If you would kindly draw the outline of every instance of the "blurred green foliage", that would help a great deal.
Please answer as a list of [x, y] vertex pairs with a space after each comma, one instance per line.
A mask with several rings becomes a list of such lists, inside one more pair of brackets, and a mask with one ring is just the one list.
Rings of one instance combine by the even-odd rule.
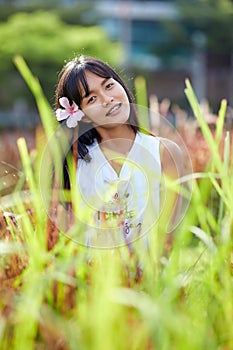
[[19, 54], [23, 56], [31, 68], [39, 78], [43, 87], [45, 94], [52, 104], [53, 100], [54, 91], [57, 79], [57, 75], [65, 61], [70, 59], [77, 55], [83, 54], [96, 56], [108, 62], [113, 65], [120, 63], [121, 53], [120, 47], [118, 43], [110, 41], [103, 29], [97, 26], [88, 26], [72, 25], [65, 23], [54, 11], [41, 11], [43, 10], [30, 13], [22, 12], [11, 15], [7, 21], [0, 23], [0, 72], [1, 76], [0, 85], [0, 103], [3, 108], [8, 108], [12, 106], [12, 101], [25, 98], [32, 104], [32, 99], [27, 90], [22, 79], [18, 74], [13, 66], [12, 59], [15, 55]]
[[233, 15], [233, 0], [176, 0], [175, 2], [178, 13], [178, 17], [171, 20], [162, 20], [163, 25], [168, 39], [163, 42], [154, 49], [155, 53], [162, 55], [165, 59], [175, 51], [176, 53], [187, 54], [187, 53], [193, 45], [197, 47], [205, 47], [210, 54], [219, 56], [230, 55], [233, 50], [233, 33], [232, 29]]
[[0, 4], [0, 21], [6, 21], [8, 17], [16, 13], [22, 12], [31, 13], [40, 10], [51, 11], [59, 16], [62, 20], [68, 24], [83, 25], [93, 25], [97, 23], [97, 15], [95, 11], [93, 11], [93, 4], [91, 1], [83, 2], [79, 2], [71, 6], [62, 6], [60, 1], [55, 0], [33, 1], [29, 1], [17, 4], [14, 0], [13, 2], [8, 0], [9, 1], [2, 1]]
[[203, 33], [206, 38], [206, 45], [208, 49], [212, 52], [220, 53], [231, 53], [233, 46], [233, 33], [232, 29], [233, 11], [233, 2], [230, 0], [205, 0], [207, 1], [199, 0], [193, 0], [188, 2], [184, 0], [178, 0], [179, 9], [181, 17], [185, 23], [187, 28], [188, 32], [195, 31], [199, 31]]

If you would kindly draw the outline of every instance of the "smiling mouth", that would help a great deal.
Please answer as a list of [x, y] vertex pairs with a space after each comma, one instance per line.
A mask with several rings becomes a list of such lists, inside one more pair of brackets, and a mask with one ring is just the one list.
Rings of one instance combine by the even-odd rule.
[[119, 110], [122, 104], [120, 103], [117, 104], [109, 110], [107, 114], [106, 115], [106, 116], [110, 116], [115, 112]]

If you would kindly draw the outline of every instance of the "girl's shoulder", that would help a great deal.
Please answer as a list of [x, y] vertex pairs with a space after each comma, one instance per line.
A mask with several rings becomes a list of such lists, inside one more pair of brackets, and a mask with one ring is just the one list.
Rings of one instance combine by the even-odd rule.
[[160, 162], [162, 170], [164, 173], [171, 177], [178, 177], [177, 173], [181, 174], [183, 171], [183, 154], [181, 149], [178, 144], [171, 140], [166, 138], [149, 134], [150, 135], [139, 132], [140, 141], [142, 145], [152, 153], [154, 157], [161, 161]]
[[155, 136], [150, 134], [146, 134], [141, 132], [138, 132], [138, 139], [137, 137], [138, 143], [144, 148], [142, 149], [146, 150], [152, 154], [152, 156], [156, 158], [156, 160], [160, 162], [160, 146], [161, 142], [160, 137]]
[[164, 157], [168, 156], [169, 155], [175, 159], [173, 160], [180, 160], [182, 157], [182, 153], [181, 149], [178, 144], [171, 140], [166, 138], [160, 137], [159, 136], [160, 142], [160, 148], [161, 156]]
[[181, 149], [178, 144], [177, 144], [173, 141], [169, 139], [164, 138], [160, 138], [160, 152], [162, 169], [168, 176], [175, 177], [182, 174], [183, 170], [183, 153]]
[[138, 139], [141, 144], [149, 146], [153, 146], [158, 145], [159, 147], [160, 141], [160, 137], [158, 137], [154, 135], [150, 134], [146, 134], [139, 131], [138, 134]]
[[177, 153], [179, 156], [181, 151], [179, 146], [173, 141], [169, 139], [151, 134], [147, 134], [140, 132], [138, 132], [139, 138], [141, 143], [151, 144], [155, 145], [155, 144], [159, 145], [161, 153], [166, 150], [175, 155]]

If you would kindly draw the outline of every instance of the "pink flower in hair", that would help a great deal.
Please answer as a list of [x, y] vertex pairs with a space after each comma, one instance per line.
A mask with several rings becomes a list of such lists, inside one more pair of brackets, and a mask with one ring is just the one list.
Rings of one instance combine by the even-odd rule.
[[65, 109], [59, 108], [56, 111], [56, 117], [58, 121], [61, 121], [67, 119], [66, 122], [67, 127], [72, 128], [76, 127], [78, 123], [78, 121], [80, 121], [84, 115], [84, 113], [79, 109], [78, 105], [74, 102], [73, 101], [71, 106], [67, 97], [61, 97], [59, 100], [60, 105]]

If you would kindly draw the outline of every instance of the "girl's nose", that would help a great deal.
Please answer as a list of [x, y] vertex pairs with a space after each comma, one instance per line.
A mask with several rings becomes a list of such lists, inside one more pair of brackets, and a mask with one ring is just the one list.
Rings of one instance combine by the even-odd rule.
[[103, 104], [102, 102], [103, 107], [107, 107], [108, 105], [114, 101], [114, 98], [109, 96], [105, 96], [103, 100]]

